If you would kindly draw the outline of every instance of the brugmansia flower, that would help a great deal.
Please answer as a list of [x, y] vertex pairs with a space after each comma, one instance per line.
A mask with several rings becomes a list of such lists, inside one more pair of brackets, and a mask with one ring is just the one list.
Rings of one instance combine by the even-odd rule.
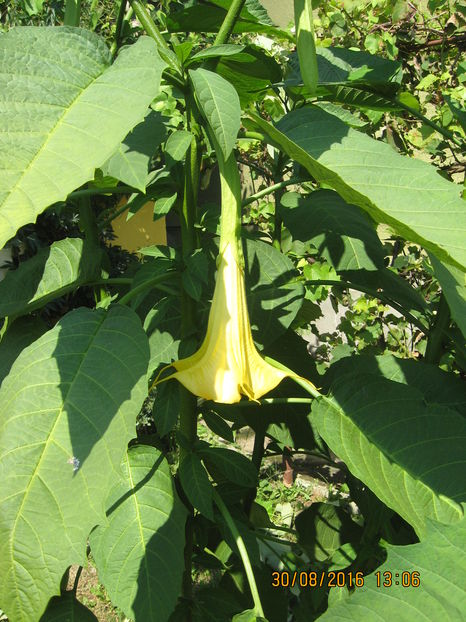
[[194, 394], [200, 397], [222, 403], [234, 403], [240, 401], [242, 394], [252, 400], [257, 400], [274, 388], [287, 376], [299, 378], [289, 370], [282, 370], [267, 363], [260, 355], [253, 342], [246, 300], [244, 276], [244, 260], [241, 242], [241, 197], [239, 173], [233, 153], [226, 160], [217, 145], [216, 151], [219, 165], [222, 194], [219, 253], [215, 289], [208, 320], [207, 333], [199, 350], [189, 357], [176, 361], [171, 366], [177, 371], [166, 379], [154, 381], [154, 385], [174, 377]]
[[190, 357], [176, 361], [173, 365], [177, 371], [172, 377], [176, 378], [192, 393], [203, 398], [224, 403], [238, 402], [243, 394], [251, 399], [256, 400], [277, 386], [288, 374], [268, 364], [259, 354], [253, 342], [246, 300], [244, 278], [244, 269], [239, 260], [235, 242], [231, 242], [226, 244], [219, 258], [216, 283], [208, 321], [207, 334], [199, 350]]

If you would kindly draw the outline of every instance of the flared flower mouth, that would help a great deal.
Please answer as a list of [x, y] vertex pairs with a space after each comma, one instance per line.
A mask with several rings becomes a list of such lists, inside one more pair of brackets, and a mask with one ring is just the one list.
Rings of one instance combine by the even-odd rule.
[[268, 364], [260, 355], [253, 342], [246, 300], [244, 276], [244, 270], [238, 258], [238, 254], [234, 240], [221, 248], [214, 293], [208, 321], [207, 333], [199, 350], [190, 357], [174, 362], [173, 366], [178, 371], [169, 378], [176, 378], [191, 392], [200, 397], [222, 403], [234, 403], [240, 401], [242, 394], [252, 400], [256, 400], [277, 386], [289, 374]]

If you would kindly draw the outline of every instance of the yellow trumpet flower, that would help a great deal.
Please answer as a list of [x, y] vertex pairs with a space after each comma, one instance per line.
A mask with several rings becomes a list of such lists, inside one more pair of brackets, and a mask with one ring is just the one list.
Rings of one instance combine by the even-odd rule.
[[256, 400], [277, 386], [288, 374], [270, 365], [260, 356], [253, 342], [246, 300], [244, 280], [244, 270], [238, 259], [235, 244], [227, 243], [220, 255], [216, 282], [205, 339], [198, 351], [190, 357], [176, 361], [173, 365], [177, 371], [172, 377], [177, 379], [193, 394], [216, 402], [229, 403], [238, 402], [243, 394], [252, 400]]
[[313, 386], [310, 382], [300, 378], [289, 370], [272, 366], [261, 357], [253, 342], [246, 300], [244, 276], [244, 260], [241, 242], [241, 195], [239, 173], [234, 154], [225, 160], [218, 145], [216, 149], [219, 164], [222, 194], [219, 253], [215, 289], [208, 320], [207, 332], [201, 347], [193, 355], [175, 362], [168, 367], [175, 367], [176, 372], [163, 380], [156, 379], [153, 385], [175, 377], [193, 394], [206, 399], [222, 403], [234, 403], [240, 401], [242, 394], [252, 400], [257, 400], [274, 388], [287, 376]]

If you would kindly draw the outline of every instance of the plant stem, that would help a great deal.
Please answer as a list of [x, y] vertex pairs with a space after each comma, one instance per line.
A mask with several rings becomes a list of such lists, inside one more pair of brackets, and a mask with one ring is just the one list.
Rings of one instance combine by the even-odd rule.
[[[196, 231], [194, 227], [199, 186], [200, 162], [197, 137], [193, 136], [185, 161], [184, 194], [179, 216], [180, 216], [182, 248], [183, 257], [187, 258], [195, 249], [197, 245]], [[198, 417], [197, 398], [184, 387], [180, 385], [180, 432], [185, 438], [191, 447], [197, 439], [197, 423]], [[194, 531], [194, 518], [193, 509], [191, 508], [186, 521], [185, 528], [184, 571], [182, 585], [182, 596], [190, 602], [193, 598], [192, 585], [192, 562]], [[182, 313], [181, 326], [182, 339], [186, 338], [194, 333], [197, 325], [196, 312], [196, 303], [183, 288], [181, 300], [181, 309]], [[192, 103], [188, 97], [186, 101], [187, 106], [188, 130], [195, 124], [193, 113], [191, 107]], [[184, 447], [180, 446], [180, 463], [188, 452]], [[190, 607], [187, 614], [188, 622], [192, 619], [192, 612]]]
[[142, 283], [125, 294], [118, 302], [121, 304], [127, 304], [136, 296], [147, 289], [165, 281], [169, 279], [173, 276], [174, 272], [173, 270], [170, 270], [165, 273], [158, 275]]
[[[131, 0], [131, 5], [138, 19], [148, 36], [154, 39], [158, 47], [158, 51], [162, 57], [167, 63], [171, 69], [175, 70], [178, 75], [181, 71], [178, 60], [176, 56], [169, 47], [153, 20], [144, 4], [139, 0]], [[184, 89], [184, 82], [176, 75], [171, 76], [171, 80]]]
[[443, 344], [445, 337], [445, 332], [448, 328], [450, 321], [450, 309], [442, 292], [438, 305], [436, 316], [432, 327], [429, 333], [425, 355], [425, 361], [429, 363], [438, 364], [443, 352]]
[[127, 0], [120, 0], [120, 3], [117, 18], [115, 32], [115, 38], [111, 46], [111, 51], [112, 57], [116, 57], [115, 56], [121, 44], [121, 38], [126, 6], [127, 4]]
[[[252, 457], [252, 462], [256, 468], [259, 474], [260, 469], [265, 450], [264, 446], [265, 440], [265, 432], [266, 428], [265, 424], [260, 426], [256, 427], [254, 441]], [[244, 509], [247, 516], [249, 516], [252, 506], [257, 494], [256, 488], [254, 488], [244, 501]]]
[[245, 0], [232, 0], [226, 16], [224, 20], [214, 41], [214, 45], [220, 45], [226, 43], [234, 29], [235, 23], [238, 18], [243, 7], [245, 3]]
[[265, 617], [259, 595], [254, 575], [248, 553], [242, 537], [237, 528], [233, 518], [227, 508], [217, 491], [214, 488], [213, 493], [214, 501], [221, 513], [235, 541], [243, 563], [254, 604], [254, 608], [256, 616]]
[[242, 202], [242, 207], [244, 207], [263, 197], [275, 192], [288, 186], [291, 185], [302, 183], [302, 179], [294, 177], [287, 180], [282, 181], [274, 184], [250, 196]]
[[239, 408], [250, 407], [258, 407], [262, 405], [281, 404], [312, 404], [314, 399], [308, 398], [294, 397], [285, 398], [263, 398], [256, 401], [249, 400], [247, 401], [243, 401], [229, 405], [230, 408], [241, 407]]
[[68, 199], [72, 199], [76, 198], [85, 197], [101, 194], [122, 194], [135, 193], [136, 191], [133, 187], [129, 186], [117, 186], [115, 187], [92, 187], [79, 190], [73, 192], [68, 195]]
[[80, 22], [81, 4], [81, 0], [66, 0], [65, 12], [64, 19], [64, 25], [78, 27]]
[[401, 108], [405, 110], [417, 118], [423, 121], [427, 125], [431, 127], [446, 138], [451, 141], [455, 143], [459, 148], [464, 148], [466, 143], [465, 141], [455, 136], [453, 133], [439, 125], [434, 122], [420, 112], [414, 109], [400, 101], [391, 98], [391, 101]]
[[258, 132], [250, 131], [244, 131], [240, 133], [239, 138], [246, 138], [258, 140], [263, 141], [267, 140], [266, 139], [265, 135]]
[[290, 378], [294, 381], [300, 386], [307, 392], [315, 398], [325, 398], [314, 386], [311, 382], [302, 377], [298, 376], [290, 369], [270, 357], [266, 356], [265, 355], [264, 360], [273, 366], [284, 371], [288, 373]]

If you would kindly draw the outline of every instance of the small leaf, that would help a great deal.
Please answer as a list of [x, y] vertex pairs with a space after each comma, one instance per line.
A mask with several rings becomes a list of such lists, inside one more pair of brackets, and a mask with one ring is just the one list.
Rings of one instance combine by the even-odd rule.
[[233, 433], [231, 428], [223, 418], [211, 410], [205, 410], [202, 414], [203, 419], [209, 428], [216, 434], [227, 441], [234, 442], [234, 438]]
[[240, 126], [241, 109], [238, 94], [232, 85], [225, 79], [213, 72], [203, 69], [189, 70], [189, 73], [201, 110], [213, 131], [225, 158], [229, 157], [235, 145], [236, 139]]
[[170, 167], [174, 164], [181, 161], [184, 157], [193, 139], [191, 132], [184, 130], [178, 130], [172, 133], [171, 133], [166, 143], [164, 152], [165, 154], [167, 166]]
[[198, 455], [194, 453], [190, 452], [185, 455], [180, 464], [179, 469], [179, 473], [181, 484], [186, 495], [191, 504], [205, 516], [209, 519], [213, 521], [214, 517], [213, 510], [213, 502], [212, 485], [205, 469]]
[[182, 274], [182, 280], [183, 286], [186, 291], [194, 300], [199, 301], [201, 300], [203, 284], [207, 283], [208, 277], [208, 260], [205, 252], [201, 249], [197, 249], [185, 260], [186, 267]]
[[176, 202], [177, 198], [177, 193], [171, 193], [168, 191], [161, 196], [155, 200], [154, 204], [153, 217], [154, 221], [166, 215], [171, 209]]
[[174, 382], [167, 382], [157, 386], [157, 392], [152, 411], [158, 434], [162, 437], [174, 429], [180, 412], [180, 397], [178, 384]]
[[229, 449], [218, 447], [201, 446], [197, 451], [205, 463], [208, 469], [212, 468], [219, 471], [222, 476], [229, 481], [239, 484], [246, 487], [255, 487], [257, 484], [257, 470], [251, 461], [240, 453]]

